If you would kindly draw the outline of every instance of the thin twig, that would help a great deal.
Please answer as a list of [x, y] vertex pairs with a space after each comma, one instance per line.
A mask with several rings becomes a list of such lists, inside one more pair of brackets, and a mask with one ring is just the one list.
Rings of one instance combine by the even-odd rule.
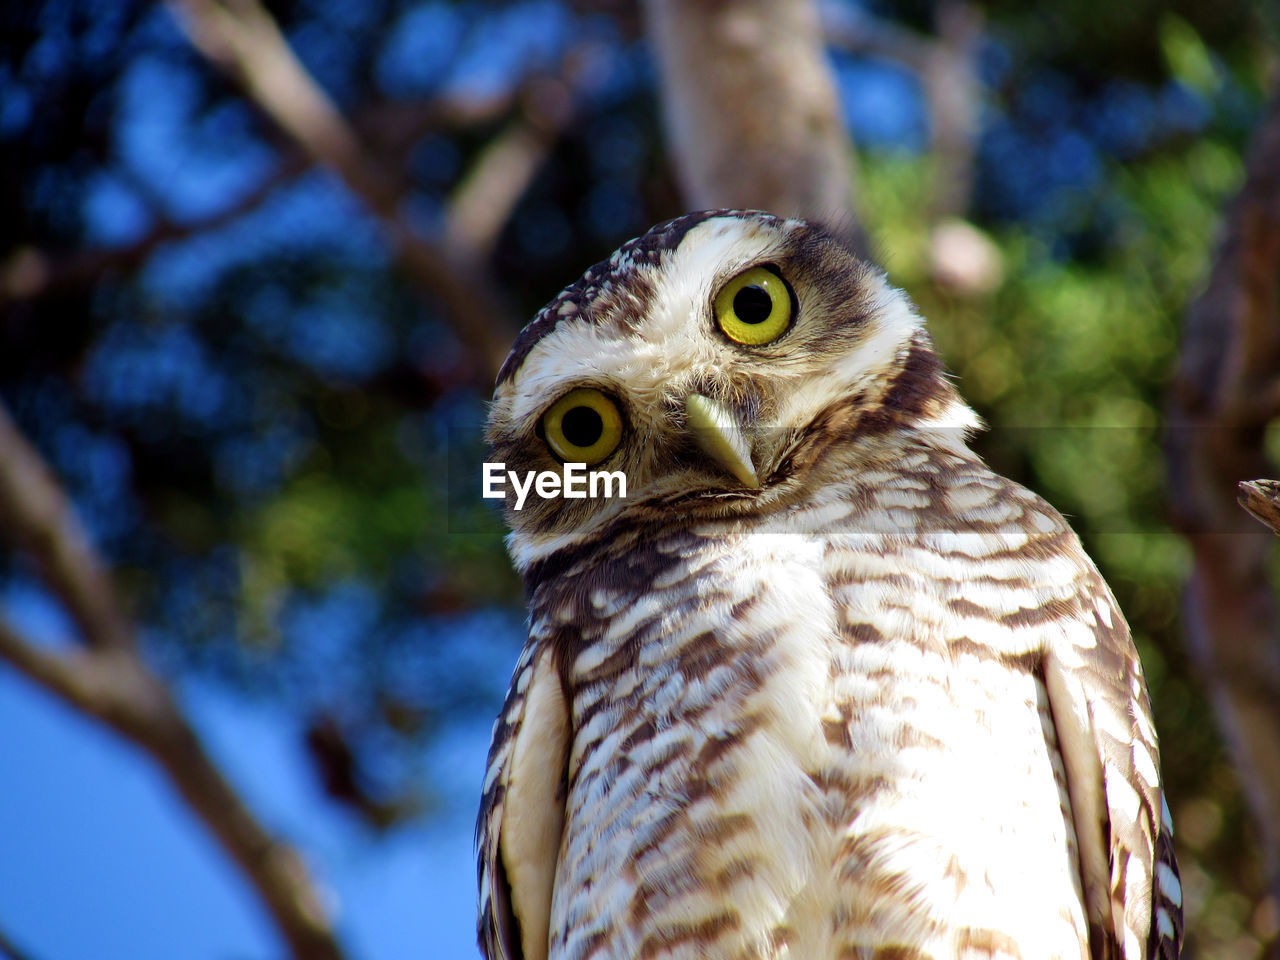
[[497, 121], [511, 113], [513, 106], [523, 93], [522, 87], [517, 87], [486, 94], [453, 93], [414, 101], [373, 101], [362, 105], [350, 120], [360, 141], [371, 151], [382, 157], [399, 159], [424, 136], [434, 131], [473, 128]]
[[822, 6], [822, 25], [825, 38], [832, 46], [853, 54], [864, 54], [893, 60], [917, 72], [923, 72], [934, 54], [935, 41], [906, 27], [862, 13], [851, 13], [842, 8]]
[[451, 196], [446, 215], [446, 243], [471, 250], [478, 257], [487, 257], [515, 206], [546, 159], [559, 135], [572, 117], [571, 90], [563, 82], [544, 80], [532, 88], [524, 99], [524, 107], [502, 132], [487, 144]]
[[973, 170], [980, 103], [980, 90], [977, 66], [983, 23], [981, 9], [966, 0], [941, 0], [936, 13], [938, 37], [931, 37], [873, 16], [824, 7], [823, 28], [826, 41], [832, 46], [847, 53], [892, 60], [908, 68], [920, 78], [928, 114], [932, 151], [937, 164], [931, 215], [936, 220], [966, 214], [973, 186]]
[[0, 264], [0, 308], [11, 302], [30, 300], [97, 282], [106, 273], [131, 271], [146, 261], [159, 246], [220, 229], [256, 209], [273, 196], [277, 188], [306, 169], [310, 162], [299, 153], [280, 162], [275, 170], [250, 191], [224, 208], [209, 216], [185, 222], [174, 222], [163, 216], [158, 216], [156, 225], [146, 236], [125, 247], [86, 250], [62, 257], [28, 247], [22, 248], [4, 264]]
[[[105, 274], [130, 272], [146, 261], [159, 246], [217, 230], [262, 206], [283, 185], [311, 167], [315, 160], [293, 145], [275, 169], [251, 190], [212, 215], [191, 220], [172, 221], [154, 196], [143, 196], [157, 222], [145, 236], [125, 246], [86, 250], [60, 255], [30, 247], [19, 247], [0, 267], [0, 308], [15, 302], [27, 301], [97, 282]], [[455, 93], [418, 101], [378, 103], [363, 108], [354, 125], [360, 137], [384, 156], [397, 157], [431, 130], [472, 127], [495, 120], [510, 112], [515, 101], [527, 97], [531, 88], [546, 82], [545, 78], [532, 78], [525, 84], [500, 93], [482, 96]], [[131, 187], [147, 188], [143, 179], [124, 171]]]

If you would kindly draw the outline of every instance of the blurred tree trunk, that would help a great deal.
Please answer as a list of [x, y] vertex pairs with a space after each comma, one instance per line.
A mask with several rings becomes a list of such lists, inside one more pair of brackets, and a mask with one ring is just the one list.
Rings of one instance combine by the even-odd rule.
[[1167, 455], [1174, 520], [1191, 545], [1195, 565], [1185, 597], [1189, 649], [1205, 680], [1260, 835], [1271, 896], [1280, 902], [1280, 608], [1267, 571], [1274, 538], [1237, 506], [1237, 482], [1274, 474], [1264, 455], [1264, 431], [1280, 410], [1280, 94], [1277, 90], [1261, 125], [1247, 163], [1246, 182], [1227, 212], [1206, 291], [1188, 308], [1180, 365], [1172, 388]]
[[689, 208], [759, 208], [784, 216], [799, 216], [819, 220], [846, 236], [863, 253], [867, 246], [853, 206], [854, 158], [828, 61], [816, 5], [810, 0], [649, 0], [645, 6], [649, 38], [659, 61], [661, 95], [668, 137], [668, 150]]
[[941, 0], [935, 14], [938, 38], [920, 71], [929, 113], [931, 148], [937, 166], [932, 214], [935, 221], [948, 217], [963, 217], [968, 213], [975, 176], [975, 157], [980, 123], [981, 87], [978, 72], [979, 52], [984, 22], [982, 12], [976, 5], [960, 0]]

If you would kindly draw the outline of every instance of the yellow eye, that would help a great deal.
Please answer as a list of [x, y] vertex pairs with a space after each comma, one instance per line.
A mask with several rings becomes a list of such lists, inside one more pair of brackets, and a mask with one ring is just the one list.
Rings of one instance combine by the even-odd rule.
[[791, 293], [785, 281], [776, 273], [764, 267], [754, 267], [740, 274], [728, 282], [716, 296], [713, 305], [716, 322], [730, 339], [746, 345], [762, 345], [777, 339], [790, 325], [792, 314]]
[[622, 437], [623, 422], [615, 402], [599, 390], [591, 388], [577, 388], [562, 397], [552, 405], [542, 417], [542, 425], [545, 439], [552, 452], [564, 462], [592, 465], [606, 459], [618, 446]]

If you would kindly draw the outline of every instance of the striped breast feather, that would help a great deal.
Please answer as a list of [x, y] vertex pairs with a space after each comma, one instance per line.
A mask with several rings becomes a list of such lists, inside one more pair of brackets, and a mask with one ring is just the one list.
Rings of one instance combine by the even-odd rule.
[[551, 646], [532, 634], [516, 665], [505, 703], [494, 727], [476, 831], [479, 889], [478, 942], [486, 960], [547, 960], [551, 901], [564, 817], [565, 791], [564, 776], [569, 740], [567, 709]]
[[1122, 960], [1175, 960], [1180, 953], [1182, 933], [1181, 889], [1172, 845], [1172, 825], [1160, 783], [1158, 746], [1145, 684], [1131, 635], [1108, 588], [1080, 551], [1090, 573], [1083, 591], [1079, 617], [1045, 653], [1046, 681], [1067, 774], [1068, 788], [1078, 840], [1092, 956]]

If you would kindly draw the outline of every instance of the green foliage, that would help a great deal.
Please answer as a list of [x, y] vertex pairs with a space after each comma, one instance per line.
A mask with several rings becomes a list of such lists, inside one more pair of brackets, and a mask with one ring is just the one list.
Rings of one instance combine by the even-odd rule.
[[1166, 12], [1160, 19], [1158, 35], [1161, 49], [1168, 66], [1171, 75], [1187, 86], [1209, 96], [1218, 89], [1219, 79], [1214, 68], [1210, 52], [1193, 27], [1185, 20], [1173, 13]]

